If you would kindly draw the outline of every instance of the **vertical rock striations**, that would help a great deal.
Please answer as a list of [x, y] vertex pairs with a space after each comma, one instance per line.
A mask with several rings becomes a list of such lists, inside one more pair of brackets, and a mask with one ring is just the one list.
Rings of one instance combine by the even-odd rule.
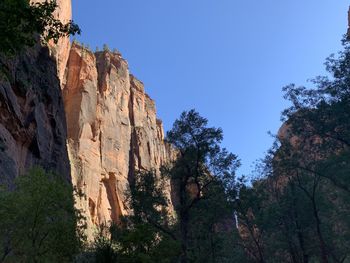
[[66, 72], [67, 79], [63, 92], [68, 131], [68, 146], [71, 163], [73, 184], [83, 191], [86, 196], [78, 200], [78, 206], [87, 212], [89, 231], [95, 225], [110, 221], [118, 222], [121, 215], [127, 213], [125, 193], [136, 170], [157, 169], [168, 161], [173, 154], [171, 150], [164, 142], [162, 123], [156, 119], [155, 102], [146, 94], [142, 83], [129, 73], [127, 62], [123, 59], [119, 53], [106, 51], [94, 53], [74, 43], [71, 49]]
[[[11, 184], [16, 176], [22, 174], [36, 164], [62, 175], [86, 195], [77, 200], [77, 205], [86, 212], [89, 236], [92, 236], [94, 226], [110, 221], [119, 222], [120, 216], [128, 213], [125, 195], [137, 170], [157, 170], [174, 157], [174, 151], [164, 141], [162, 122], [156, 118], [155, 102], [145, 93], [143, 84], [129, 73], [128, 64], [119, 53], [106, 51], [94, 53], [75, 43], [71, 45], [66, 37], [56, 45], [50, 43], [48, 48], [44, 48], [39, 45], [14, 60], [8, 61], [0, 58], [2, 71], [0, 75], [0, 183]], [[66, 23], [71, 19], [71, 0], [58, 0], [57, 18]], [[31, 0], [32, 4], [44, 0]]]

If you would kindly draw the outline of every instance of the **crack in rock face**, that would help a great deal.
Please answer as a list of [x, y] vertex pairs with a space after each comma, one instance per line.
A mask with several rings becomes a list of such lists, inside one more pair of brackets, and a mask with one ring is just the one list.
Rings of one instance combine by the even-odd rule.
[[[38, 45], [15, 59], [10, 61], [1, 61], [8, 69], [6, 75], [0, 75], [0, 183], [11, 185], [16, 177], [24, 173], [31, 167], [37, 165], [61, 175], [84, 193], [84, 197], [77, 197], [77, 207], [86, 212], [88, 230], [88, 237], [92, 238], [96, 225], [112, 221], [118, 222], [121, 216], [131, 213], [126, 205], [126, 193], [129, 188], [129, 180], [133, 179], [136, 171], [155, 169], [159, 174], [159, 168], [175, 158], [175, 151], [165, 143], [162, 122], [156, 118], [155, 102], [145, 92], [143, 83], [130, 74], [127, 63], [118, 52], [103, 51], [94, 53], [75, 42], [71, 45], [68, 38], [62, 38], [57, 44], [49, 43], [49, 48]], [[58, 0], [58, 9], [55, 15], [63, 22], [68, 22], [72, 16], [70, 0]], [[167, 191], [170, 201], [170, 183]]]
[[[129, 187], [129, 180], [133, 178], [135, 171], [140, 170], [158, 169], [174, 157], [175, 153], [164, 142], [164, 133], [161, 121], [156, 118], [155, 102], [145, 93], [143, 84], [129, 73], [128, 64], [119, 54], [107, 51], [93, 53], [74, 42], [71, 49], [66, 71], [66, 83], [63, 87], [64, 102], [67, 122], [69, 155], [71, 162], [73, 184], [82, 190], [87, 197], [78, 200], [78, 207], [86, 211], [90, 235], [96, 225], [111, 221], [118, 222], [121, 216], [130, 213], [125, 205], [126, 198], [125, 194]], [[170, 196], [170, 185], [168, 191]]]

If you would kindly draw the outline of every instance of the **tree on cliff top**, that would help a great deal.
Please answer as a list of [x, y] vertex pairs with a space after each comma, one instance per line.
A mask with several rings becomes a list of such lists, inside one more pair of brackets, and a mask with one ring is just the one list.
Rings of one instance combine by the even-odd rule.
[[80, 34], [81, 31], [77, 24], [73, 23], [73, 21], [64, 24], [59, 20], [54, 17], [54, 11], [56, 10], [57, 6], [56, 0], [49, 1], [47, 0], [42, 3], [29, 4], [29, 0], [0, 0], [0, 53], [7, 54], [13, 54], [21, 50], [27, 46], [32, 46], [37, 42], [36, 34], [40, 35], [42, 43], [46, 43], [52, 39], [56, 44], [59, 38], [71, 35]]

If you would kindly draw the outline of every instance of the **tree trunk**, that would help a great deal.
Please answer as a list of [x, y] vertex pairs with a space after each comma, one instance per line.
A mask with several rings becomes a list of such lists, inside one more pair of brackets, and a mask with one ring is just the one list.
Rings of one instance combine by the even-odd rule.
[[180, 218], [181, 218], [180, 222], [181, 240], [181, 252], [182, 250], [180, 261], [182, 263], [187, 263], [188, 261], [187, 251], [188, 247], [188, 228], [189, 218], [188, 211], [184, 210], [185, 211], [181, 211], [181, 215]]
[[316, 221], [316, 226], [317, 234], [319, 241], [322, 263], [328, 263], [328, 255], [326, 245], [324, 240], [323, 237], [320, 226], [321, 224], [321, 222], [318, 213], [316, 203], [314, 198], [313, 197], [312, 203], [314, 216]]
[[293, 199], [293, 213], [296, 227], [297, 231], [297, 235], [299, 243], [300, 248], [302, 252], [302, 257], [303, 263], [308, 263], [309, 261], [308, 255], [306, 254], [305, 247], [304, 239], [299, 222], [299, 216], [298, 216], [296, 200], [295, 193], [295, 187], [293, 183], [292, 182], [291, 187]]

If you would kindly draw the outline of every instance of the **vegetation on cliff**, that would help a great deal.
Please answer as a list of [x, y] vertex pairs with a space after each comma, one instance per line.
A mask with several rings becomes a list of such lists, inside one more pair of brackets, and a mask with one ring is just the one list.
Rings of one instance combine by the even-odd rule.
[[28, 46], [33, 46], [37, 41], [37, 35], [40, 35], [42, 43], [46, 43], [51, 40], [57, 43], [59, 38], [71, 35], [80, 34], [81, 31], [78, 25], [71, 21], [65, 24], [58, 19], [55, 18], [54, 13], [57, 7], [56, 0], [49, 1], [45, 1], [41, 3], [30, 4], [28, 0], [2, 0], [0, 3], [0, 53], [13, 54]]

